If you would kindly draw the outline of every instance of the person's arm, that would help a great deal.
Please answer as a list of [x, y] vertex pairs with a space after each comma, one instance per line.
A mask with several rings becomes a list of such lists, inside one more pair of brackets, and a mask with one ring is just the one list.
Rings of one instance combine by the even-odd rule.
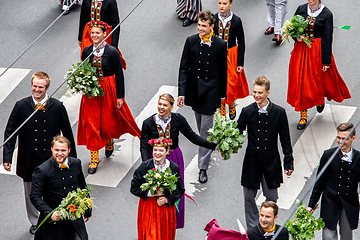
[[81, 43], [82, 41], [83, 33], [86, 23], [90, 21], [90, 13], [87, 8], [84, 0], [81, 6], [80, 19], [79, 24], [78, 41], [79, 42]]
[[45, 216], [53, 210], [43, 199], [43, 194], [47, 179], [45, 173], [43, 173], [39, 167], [36, 167], [32, 176], [32, 184], [30, 196], [30, 199], [35, 208], [40, 212], [45, 214]]
[[142, 191], [140, 187], [144, 182], [145, 184], [145, 180], [143, 176], [146, 174], [146, 168], [145, 166], [146, 162], [142, 162], [140, 166], [134, 171], [133, 178], [131, 182], [131, 186], [130, 191], [133, 195], [137, 196], [145, 200], [147, 199], [147, 197], [148, 191]]
[[285, 110], [286, 109], [282, 109], [281, 115], [279, 120], [278, 125], [280, 140], [284, 156], [284, 167], [285, 173], [289, 176], [291, 175], [294, 169], [294, 161], [292, 148], [291, 143], [290, 134], [287, 116]]
[[[116, 29], [115, 28], [120, 22], [119, 13], [116, 1], [113, 1], [110, 3], [111, 7], [111, 23], [107, 23], [110, 24], [112, 27], [112, 29]], [[116, 48], [118, 48], [119, 41], [120, 35], [120, 25], [113, 33], [112, 35], [111, 44], [113, 46]]]
[[227, 47], [226, 42], [223, 41], [223, 43], [220, 50], [219, 61], [219, 78], [220, 96], [223, 100], [226, 96], [227, 86]]
[[246, 128], [248, 121], [246, 111], [245, 113], [244, 109], [243, 107], [239, 117], [237, 121], [237, 127], [239, 130], [240, 134], [244, 134], [243, 133], [246, 129]]
[[244, 65], [245, 46], [245, 39], [243, 27], [241, 19], [239, 17], [239, 25], [237, 29], [237, 33], [238, 51], [238, 57], [237, 66], [239, 67], [243, 67]]
[[179, 95], [177, 106], [182, 107], [184, 103], [186, 92], [187, 83], [189, 72], [191, 70], [189, 70], [191, 63], [190, 64], [191, 58], [190, 49], [191, 47], [189, 42], [189, 38], [187, 38], [187, 39], [184, 46], [182, 55], [180, 63], [179, 73], [178, 80], [178, 97]]
[[332, 51], [333, 31], [333, 16], [331, 12], [330, 12], [324, 23], [323, 34], [322, 32], [321, 43], [321, 47], [322, 65], [325, 66], [330, 66], [331, 64]]
[[69, 155], [71, 157], [77, 158], [76, 145], [74, 138], [72, 129], [67, 112], [64, 105], [61, 102], [60, 112], [59, 117], [61, 118], [60, 121], [60, 129], [64, 137], [65, 137], [69, 140], [71, 145], [71, 149]]
[[176, 174], [177, 178], [178, 176], [178, 180], [176, 183], [176, 190], [175, 190], [170, 194], [171, 193], [166, 193], [165, 196], [168, 201], [167, 206], [171, 206], [169, 205], [175, 204], [176, 201], [181, 198], [181, 196], [185, 193], [185, 189], [183, 183], [180, 172], [179, 168], [176, 164], [172, 170], [173, 170], [172, 174]]
[[[20, 107], [18, 102], [17, 102], [14, 107], [11, 113], [6, 126], [4, 134], [4, 141], [8, 139], [13, 132], [20, 126], [20, 115], [19, 117], [20, 111]], [[13, 137], [9, 139], [3, 147], [3, 162], [5, 170], [9, 171], [11, 170], [11, 166], [14, 149], [15, 149], [16, 139], [18, 135], [18, 131]]]
[[114, 69], [116, 84], [116, 88], [117, 98], [120, 99], [124, 98], [125, 96], [124, 76], [122, 66], [119, 51], [118, 53], [117, 49], [111, 49], [111, 54], [110, 58], [113, 71]]
[[[150, 155], [151, 149], [151, 145], [148, 144], [148, 141], [152, 138], [151, 134], [151, 130], [147, 120], [146, 119], [143, 123], [141, 132], [140, 145], [140, 149], [142, 161], [145, 161], [151, 158]], [[157, 138], [156, 136], [155, 138]]]
[[[75, 160], [79, 162], [78, 169], [79, 175], [78, 180], [78, 184], [81, 189], [83, 189], [87, 188], [87, 183], [86, 185], [85, 177], [84, 177], [81, 165], [81, 160]], [[87, 209], [89, 210], [85, 211], [84, 216], [84, 221], [87, 222], [91, 216], [92, 214], [92, 209]], [[89, 196], [90, 198], [90, 195]]]

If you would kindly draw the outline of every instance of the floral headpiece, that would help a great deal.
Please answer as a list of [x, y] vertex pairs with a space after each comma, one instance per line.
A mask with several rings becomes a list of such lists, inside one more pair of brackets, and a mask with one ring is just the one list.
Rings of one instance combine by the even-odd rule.
[[152, 139], [148, 141], [148, 145], [149, 144], [152, 146], [160, 146], [167, 147], [171, 145], [172, 145], [172, 141], [171, 139], [167, 139], [163, 138], [161, 139]]
[[99, 27], [106, 30], [110, 28], [110, 27], [111, 26], [106, 23], [102, 21], [96, 20], [98, 21], [91, 20], [93, 21], [91, 21], [87, 23], [90, 28], [92, 28], [94, 26]]
[[168, 101], [172, 103], [174, 103], [175, 100], [173, 98], [162, 95], [161, 96], [160, 94], [159, 99], [162, 99]]

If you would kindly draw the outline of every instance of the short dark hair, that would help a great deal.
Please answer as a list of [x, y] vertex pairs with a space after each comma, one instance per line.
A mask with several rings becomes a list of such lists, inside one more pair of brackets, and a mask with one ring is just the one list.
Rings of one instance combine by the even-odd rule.
[[269, 91], [270, 89], [270, 81], [267, 77], [263, 76], [256, 78], [253, 83], [254, 85], [263, 86], [264, 86], [266, 91]]
[[46, 81], [46, 85], [45, 83], [46, 88], [48, 88], [50, 84], [51, 79], [50, 78], [48, 74], [44, 72], [40, 71], [35, 73], [32, 75], [31, 81], [31, 84], [33, 84], [34, 77], [35, 78], [42, 79]]
[[215, 22], [215, 16], [211, 11], [207, 10], [207, 11], [200, 12], [198, 16], [198, 20], [199, 19], [202, 21], [208, 21], [210, 26], [214, 24]]
[[[353, 128], [354, 127], [352, 123], [350, 122], [345, 122], [347, 123], [342, 123], [337, 127], [337, 131], [341, 131], [342, 132], [347, 131], [351, 131]], [[352, 133], [351, 132], [350, 137], [354, 137], [356, 133], [356, 132], [355, 128]]]
[[71, 145], [69, 140], [65, 137], [60, 135], [56, 135], [53, 139], [53, 141], [51, 143], [51, 147], [53, 147], [56, 141], [57, 142], [62, 143], [66, 143], [69, 149], [71, 148], [70, 144]]
[[265, 208], [269, 208], [269, 207], [273, 208], [274, 217], [277, 216], [279, 207], [278, 207], [276, 203], [272, 201], [265, 201], [261, 204], [261, 208], [260, 209], [264, 207]]

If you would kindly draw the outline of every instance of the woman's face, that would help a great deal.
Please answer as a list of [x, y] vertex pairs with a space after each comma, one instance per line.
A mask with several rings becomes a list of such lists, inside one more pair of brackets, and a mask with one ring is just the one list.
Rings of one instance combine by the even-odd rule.
[[166, 118], [169, 115], [173, 108], [173, 104], [172, 106], [168, 101], [163, 99], [159, 99], [158, 104], [158, 112], [159, 116]]
[[232, 7], [233, 2], [231, 3], [230, 4], [230, 0], [218, 0], [218, 6], [220, 13], [225, 13], [229, 12], [231, 5]]
[[153, 157], [156, 162], [161, 162], [162, 164], [165, 160], [166, 156], [168, 152], [166, 148], [162, 146], [154, 146], [153, 149]]
[[106, 35], [106, 31], [105, 33], [100, 27], [93, 26], [91, 29], [91, 38], [96, 45], [97, 43], [97, 45], [101, 43], [104, 39]]
[[312, 8], [315, 8], [319, 5], [320, 1], [321, 0], [308, 0], [308, 2]]

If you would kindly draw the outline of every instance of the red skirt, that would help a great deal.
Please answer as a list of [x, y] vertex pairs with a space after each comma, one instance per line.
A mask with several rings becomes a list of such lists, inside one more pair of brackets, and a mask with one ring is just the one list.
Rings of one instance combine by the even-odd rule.
[[175, 204], [168, 207], [166, 205], [159, 207], [154, 197], [150, 197], [146, 199], [148, 200], [140, 199], [139, 203], [138, 212], [137, 222], [138, 226], [138, 240], [174, 240], [176, 232], [176, 213]]
[[345, 99], [349, 99], [351, 97], [348, 89], [344, 81], [340, 75], [337, 69], [333, 55], [331, 58], [331, 67], [324, 72], [322, 70], [321, 43], [321, 38], [315, 38], [314, 42], [311, 43], [311, 49], [303, 42], [298, 43], [296, 42], [290, 58], [289, 71], [288, 87], [287, 102], [293, 107], [295, 107], [295, 111], [299, 111], [314, 107], [315, 106], [324, 103], [324, 96], [329, 100], [333, 100], [337, 102], [341, 102]]
[[104, 92], [104, 96], [94, 97], [88, 97], [83, 94], [81, 101], [78, 125], [77, 142], [78, 145], [85, 145], [89, 150], [94, 151], [100, 150], [102, 148], [106, 145], [106, 140], [114, 138], [117, 139], [124, 133], [128, 133], [139, 138], [140, 139], [141, 132], [137, 125], [125, 100], [121, 109], [117, 109], [116, 83], [114, 76], [104, 77], [104, 80], [99, 82]]
[[235, 46], [229, 49], [228, 48], [227, 58], [227, 62], [228, 66], [227, 71], [227, 87], [226, 104], [230, 104], [234, 102], [236, 99], [243, 98], [249, 96], [249, 89], [244, 69], [241, 74], [236, 71], [237, 67], [238, 53], [238, 46]]
[[[91, 30], [87, 23], [84, 28], [82, 39], [81, 49], [80, 58], [82, 55], [82, 53], [85, 48], [92, 45], [93, 43], [92, 39], [91, 38]], [[125, 71], [126, 69], [126, 62], [122, 55], [118, 47], [118, 49], [121, 59], [122, 67]], [[110, 28], [106, 31], [107, 35], [105, 36], [108, 36], [112, 30], [112, 26], [110, 26]], [[112, 36], [111, 36], [105, 40], [109, 44], [111, 44]]]

